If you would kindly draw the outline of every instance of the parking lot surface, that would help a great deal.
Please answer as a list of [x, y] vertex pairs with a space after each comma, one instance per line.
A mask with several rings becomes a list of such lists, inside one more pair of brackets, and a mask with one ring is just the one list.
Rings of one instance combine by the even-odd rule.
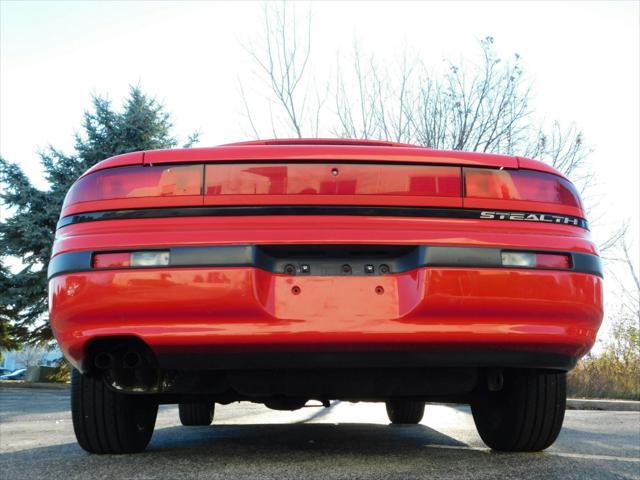
[[640, 412], [568, 411], [563, 430], [556, 444], [543, 453], [517, 454], [493, 453], [485, 447], [477, 435], [468, 406], [428, 405], [422, 424], [414, 426], [389, 426], [384, 404], [333, 402], [330, 408], [306, 408], [293, 412], [275, 412], [249, 402], [216, 407], [216, 416], [212, 427], [184, 427], [180, 425], [176, 406], [161, 406], [152, 442], [144, 453], [133, 455], [89, 455], [75, 443], [69, 408], [69, 391], [0, 387], [0, 479], [47, 479], [64, 480], [76, 478], [167, 479], [193, 478], [318, 479], [348, 478], [399, 479], [479, 478], [574, 479], [640, 478]]

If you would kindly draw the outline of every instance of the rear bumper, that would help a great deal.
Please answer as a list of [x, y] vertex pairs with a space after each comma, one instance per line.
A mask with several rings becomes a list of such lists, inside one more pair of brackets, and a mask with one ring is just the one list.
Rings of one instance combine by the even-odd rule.
[[82, 369], [90, 340], [112, 336], [136, 336], [153, 350], [161, 367], [179, 369], [350, 367], [435, 366], [518, 366], [568, 369], [593, 346], [602, 318], [602, 278], [591, 274], [564, 271], [424, 266], [400, 273], [378, 276], [288, 276], [249, 266], [227, 267], [177, 267], [137, 270], [83, 271], [61, 274], [50, 279], [50, 316], [52, 328], [67, 359]]
[[[360, 216], [281, 216], [144, 218], [80, 222], [60, 228], [56, 233], [49, 285], [51, 325], [66, 357], [82, 368], [90, 341], [104, 337], [136, 336], [153, 350], [161, 367], [177, 369], [336, 368], [460, 366], [519, 366], [567, 369], [593, 345], [602, 317], [602, 284], [595, 250], [586, 230], [569, 225], [493, 220]], [[376, 264], [376, 275], [355, 275], [369, 259], [348, 257], [354, 273], [345, 277], [334, 270], [343, 264], [321, 265], [309, 275], [287, 275], [280, 273], [293, 256], [263, 255], [255, 245], [287, 248], [292, 245], [359, 246], [391, 245], [401, 249], [384, 260], [392, 273], [379, 275], [382, 261]], [[171, 250], [171, 266], [149, 269], [91, 270], [91, 252], [139, 249]], [[572, 255], [572, 271], [500, 269], [500, 250], [561, 251]], [[402, 248], [424, 244], [406, 258]]]

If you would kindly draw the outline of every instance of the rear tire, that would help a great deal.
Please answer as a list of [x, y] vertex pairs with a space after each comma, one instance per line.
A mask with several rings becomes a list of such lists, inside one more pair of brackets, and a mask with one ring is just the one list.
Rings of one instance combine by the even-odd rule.
[[182, 425], [187, 426], [207, 426], [211, 424], [213, 420], [215, 408], [215, 403], [179, 403], [179, 415]]
[[158, 408], [158, 404], [149, 396], [118, 393], [106, 386], [101, 376], [84, 376], [74, 368], [71, 379], [71, 406], [74, 431], [79, 445], [88, 452], [99, 454], [111, 454], [134, 453], [144, 450], [150, 441], [155, 425]]
[[565, 413], [566, 399], [566, 373], [527, 369], [505, 371], [503, 389], [497, 392], [486, 392], [472, 404], [473, 418], [481, 438], [487, 446], [498, 451], [540, 451], [546, 449], [555, 442], [561, 429]]
[[395, 399], [386, 401], [386, 408], [388, 417], [392, 424], [419, 424], [423, 417], [425, 408], [425, 402], [421, 401]]

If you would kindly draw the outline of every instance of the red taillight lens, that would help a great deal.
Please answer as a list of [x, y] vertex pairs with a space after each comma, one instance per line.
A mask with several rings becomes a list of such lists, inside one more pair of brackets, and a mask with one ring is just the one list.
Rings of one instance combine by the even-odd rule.
[[130, 266], [131, 254], [130, 252], [119, 252], [115, 253], [93, 254], [92, 268], [109, 268], [126, 267]]
[[203, 165], [180, 166], [122, 167], [103, 170], [86, 176], [74, 184], [65, 198], [65, 206], [80, 202], [125, 198], [200, 195], [203, 182]]
[[469, 198], [513, 200], [552, 203], [581, 208], [581, 204], [578, 193], [570, 182], [556, 175], [529, 170], [503, 170], [472, 168], [464, 168], [465, 184], [465, 196]]
[[571, 260], [569, 255], [564, 254], [560, 254], [525, 252], [510, 252], [506, 251], [501, 253], [502, 261], [502, 265], [506, 267], [543, 268], [552, 269], [571, 269]]
[[536, 253], [536, 267], [539, 268], [562, 269], [571, 269], [571, 261], [569, 255], [559, 254], [548, 254]]

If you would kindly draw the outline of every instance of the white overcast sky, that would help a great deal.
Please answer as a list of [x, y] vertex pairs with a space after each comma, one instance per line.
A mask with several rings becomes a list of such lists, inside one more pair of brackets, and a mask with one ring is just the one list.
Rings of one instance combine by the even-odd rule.
[[[21, 165], [39, 185], [44, 186], [37, 151], [49, 144], [71, 151], [73, 132], [79, 128], [83, 110], [89, 107], [91, 93], [106, 94], [117, 104], [126, 94], [129, 84], [140, 84], [143, 90], [161, 99], [173, 114], [177, 134], [184, 138], [194, 128], [202, 131], [200, 146], [207, 146], [245, 139], [248, 133], [238, 87], [239, 78], [248, 91], [257, 87], [250, 61], [241, 44], [254, 38], [262, 23], [262, 4], [247, 2], [0, 2], [0, 155]], [[312, 4], [314, 73], [321, 76], [335, 72], [336, 53], [350, 53], [356, 39], [362, 49], [376, 53], [380, 59], [391, 59], [406, 47], [417, 53], [430, 65], [446, 57], [455, 59], [477, 53], [477, 40], [488, 35], [495, 37], [498, 51], [503, 55], [521, 54], [527, 74], [534, 82], [536, 112], [545, 119], [577, 124], [594, 150], [591, 160], [598, 182], [597, 192], [607, 216], [593, 233], [598, 240], [624, 218], [631, 219], [638, 246], [640, 135], [639, 112], [640, 10], [638, 1], [598, 2], [316, 2]], [[303, 11], [307, 4], [297, 3], [296, 8]]]

